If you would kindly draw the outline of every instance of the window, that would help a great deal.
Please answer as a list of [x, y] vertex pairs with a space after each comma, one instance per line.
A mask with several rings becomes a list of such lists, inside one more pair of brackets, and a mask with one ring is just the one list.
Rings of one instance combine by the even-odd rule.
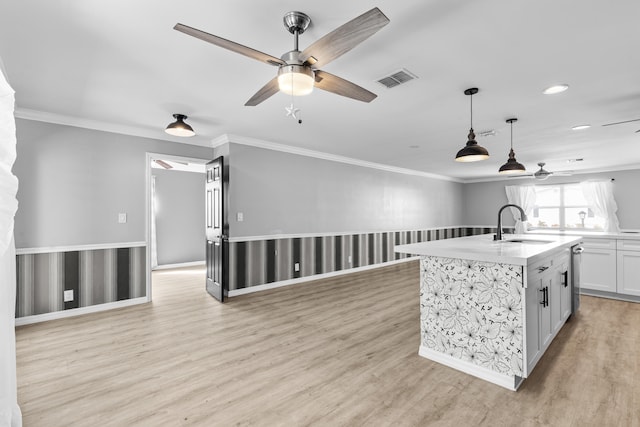
[[551, 185], [535, 186], [536, 200], [533, 211], [528, 220], [528, 229], [556, 229], [560, 230], [575, 229], [585, 229], [603, 231], [606, 219], [596, 216], [586, 201], [580, 184], [565, 184], [563, 185]]

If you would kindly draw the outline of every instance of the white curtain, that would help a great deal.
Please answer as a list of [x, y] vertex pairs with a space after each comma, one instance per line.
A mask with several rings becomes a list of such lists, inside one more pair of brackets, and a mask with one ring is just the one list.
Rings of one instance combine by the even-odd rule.
[[18, 185], [17, 177], [11, 172], [16, 156], [16, 136], [14, 114], [14, 92], [6, 80], [4, 74], [0, 72], [0, 426], [7, 426], [18, 427], [22, 425], [21, 412], [17, 400], [15, 333], [16, 275], [15, 243], [13, 238], [14, 224], [14, 218], [18, 204], [16, 197]]
[[606, 219], [605, 224], [605, 232], [620, 232], [619, 223], [616, 213], [617, 211], [617, 204], [613, 195], [613, 187], [611, 181], [587, 181], [581, 183], [583, 194], [588, 204], [593, 210], [595, 215]]
[[[520, 206], [528, 217], [532, 214], [536, 201], [536, 194], [533, 186], [505, 186], [508, 203]], [[521, 219], [519, 210], [514, 208], [510, 208], [515, 221], [515, 233], [520, 234], [527, 232], [525, 224]]]

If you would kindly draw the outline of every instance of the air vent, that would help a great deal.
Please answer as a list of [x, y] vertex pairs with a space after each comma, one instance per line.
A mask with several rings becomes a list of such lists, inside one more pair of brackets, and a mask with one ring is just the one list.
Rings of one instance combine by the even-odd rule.
[[400, 70], [395, 72], [376, 81], [388, 88], [392, 88], [417, 78], [416, 76], [405, 69]]
[[477, 136], [480, 137], [484, 137], [495, 136], [497, 132], [495, 132], [497, 131], [492, 129], [490, 130], [485, 130], [477, 132], [476, 133]]

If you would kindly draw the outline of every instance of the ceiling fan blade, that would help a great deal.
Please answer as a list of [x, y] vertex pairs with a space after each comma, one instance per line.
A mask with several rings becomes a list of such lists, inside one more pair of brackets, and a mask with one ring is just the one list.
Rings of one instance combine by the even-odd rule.
[[245, 104], [245, 106], [255, 106], [259, 104], [267, 99], [279, 91], [279, 87], [277, 77], [275, 77], [271, 80], [257, 92]]
[[314, 42], [299, 55], [299, 59], [306, 64], [319, 68], [334, 60], [352, 49], [375, 33], [390, 22], [388, 18], [376, 7], [346, 23]]
[[571, 171], [559, 171], [551, 173], [555, 176], [572, 176], [573, 174], [573, 172]]
[[364, 102], [370, 102], [375, 99], [377, 95], [353, 83], [332, 74], [319, 70], [315, 71], [316, 80], [314, 86], [320, 89], [336, 94]]
[[172, 169], [173, 167], [173, 166], [162, 160], [156, 159], [158, 160], [154, 160], [156, 164], [157, 164], [165, 169]]
[[610, 123], [606, 124], [601, 125], [603, 126], [609, 126], [621, 124], [633, 122], [638, 121], [640, 121], [640, 117], [639, 119], [635, 119], [623, 121]]
[[257, 60], [274, 66], [286, 65], [286, 62], [278, 58], [256, 50], [234, 42], [205, 32], [179, 23], [177, 23], [173, 29], [215, 45]]

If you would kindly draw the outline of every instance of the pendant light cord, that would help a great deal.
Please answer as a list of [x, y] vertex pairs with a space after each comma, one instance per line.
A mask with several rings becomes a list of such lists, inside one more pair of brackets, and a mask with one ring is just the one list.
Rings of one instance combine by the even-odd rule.
[[471, 94], [470, 97], [470, 129], [473, 130], [473, 104], [472, 100], [473, 98], [473, 94]]
[[511, 151], [513, 148], [513, 121], [510, 121], [511, 130], [511, 134], [510, 145]]

